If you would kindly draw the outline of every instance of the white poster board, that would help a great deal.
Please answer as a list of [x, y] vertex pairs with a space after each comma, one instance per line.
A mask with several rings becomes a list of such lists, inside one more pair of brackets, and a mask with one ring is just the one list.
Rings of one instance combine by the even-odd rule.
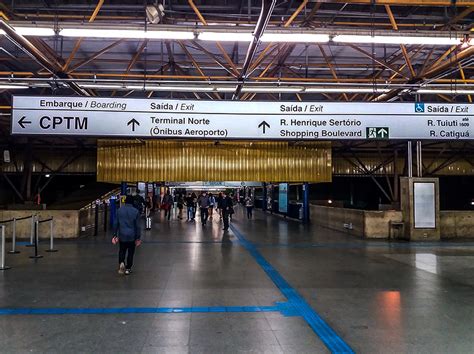
[[436, 210], [435, 187], [435, 183], [431, 182], [414, 182], [414, 228], [436, 228]]

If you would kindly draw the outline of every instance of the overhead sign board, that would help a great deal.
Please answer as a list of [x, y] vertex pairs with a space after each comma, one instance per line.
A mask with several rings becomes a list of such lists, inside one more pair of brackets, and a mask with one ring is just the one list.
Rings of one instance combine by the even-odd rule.
[[474, 139], [474, 104], [412, 103], [295, 102], [198, 101], [80, 97], [36, 97], [14, 96], [12, 112], [12, 133], [24, 135], [66, 135], [112, 137], [130, 137], [151, 138], [156, 137], [186, 139], [193, 138], [216, 139], [321, 140], [400, 139], [420, 139], [441, 140]]

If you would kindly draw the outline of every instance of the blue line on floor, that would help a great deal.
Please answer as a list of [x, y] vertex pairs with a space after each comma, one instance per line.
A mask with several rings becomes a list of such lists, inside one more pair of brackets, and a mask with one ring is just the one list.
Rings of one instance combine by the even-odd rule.
[[388, 248], [386, 249], [395, 248], [460, 248], [458, 247], [467, 248], [474, 248], [474, 243], [420, 243], [408, 242], [406, 243], [382, 243], [378, 244], [362, 243], [296, 243], [279, 243], [271, 244], [255, 243], [254, 246], [258, 248], [308, 248], [353, 249]]
[[242, 313], [257, 312], [281, 312], [284, 304], [275, 306], [241, 306], [219, 307], [160, 307], [156, 308], [152, 307], [138, 307], [116, 308], [0, 308], [0, 315], [58, 315], [73, 314], [77, 315], [84, 314], [119, 314], [142, 313], [156, 314], [171, 313], [233, 313], [238, 312]]
[[354, 353], [350, 346], [316, 313], [306, 301], [278, 272], [262, 255], [252, 243], [248, 241], [238, 229], [233, 225], [229, 226], [242, 245], [253, 257], [283, 294], [288, 300], [287, 306], [292, 306], [299, 313], [332, 353]]
[[[232, 241], [216, 241], [212, 240], [196, 241], [169, 241], [147, 240], [146, 239], [142, 241], [145, 244], [201, 244], [215, 244], [232, 243]], [[65, 245], [69, 244], [80, 245], [93, 245], [104, 244], [108, 245], [112, 243], [110, 240], [100, 240], [96, 241], [90, 240], [85, 241], [79, 240], [55, 240], [55, 244], [60, 244]], [[30, 243], [28, 242], [23, 242], [22, 244], [27, 245]], [[17, 244], [20, 244], [18, 241]]]

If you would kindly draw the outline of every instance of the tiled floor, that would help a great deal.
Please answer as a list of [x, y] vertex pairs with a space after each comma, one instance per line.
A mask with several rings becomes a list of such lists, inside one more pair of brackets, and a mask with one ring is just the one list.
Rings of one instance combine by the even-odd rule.
[[[244, 237], [255, 245], [259, 252], [353, 350], [362, 353], [474, 353], [474, 262], [474, 244], [460, 243], [412, 244], [362, 241], [328, 230], [304, 226], [296, 222], [256, 211], [254, 220], [245, 220], [239, 209], [232, 223]], [[249, 252], [231, 231], [223, 238], [222, 224], [216, 219], [204, 228], [198, 223], [175, 220], [168, 222], [156, 214], [152, 230], [144, 233], [145, 244], [137, 251], [134, 273], [128, 277], [116, 275], [117, 248], [109, 243], [108, 236], [70, 241], [57, 241], [58, 254], [42, 253], [45, 258], [34, 261], [27, 257], [32, 250], [20, 246], [21, 255], [7, 255], [7, 262], [13, 269], [0, 273], [0, 309], [61, 308], [185, 308], [239, 306], [272, 306], [287, 299]], [[330, 351], [302, 316], [286, 316], [279, 312], [185, 313], [124, 313], [96, 314], [0, 315], [0, 352], [91, 353], [322, 353]]]

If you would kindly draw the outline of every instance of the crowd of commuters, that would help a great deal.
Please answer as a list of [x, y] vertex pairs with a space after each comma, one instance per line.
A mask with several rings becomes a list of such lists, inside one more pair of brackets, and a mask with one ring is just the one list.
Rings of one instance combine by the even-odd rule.
[[[191, 222], [195, 220], [197, 209], [199, 207], [201, 225], [206, 226], [209, 219], [212, 219], [214, 215], [214, 209], [217, 209], [217, 214], [223, 222], [223, 230], [228, 230], [230, 222], [234, 213], [234, 201], [233, 194], [222, 192], [215, 196], [211, 193], [203, 191], [198, 198], [195, 192], [190, 193], [186, 196], [179, 192], [173, 197], [168, 189], [160, 200], [149, 196], [143, 198], [138, 191], [132, 195], [126, 196], [123, 206], [118, 211], [114, 222], [112, 243], [119, 244], [119, 274], [129, 275], [132, 269], [135, 250], [141, 243], [140, 216], [144, 213], [148, 221], [151, 212], [158, 208], [164, 210], [165, 219], [170, 220], [175, 203], [177, 208], [177, 213], [176, 217], [181, 220], [183, 217], [184, 206], [187, 210], [187, 222]], [[249, 196], [244, 199], [244, 205], [247, 211], [247, 218], [252, 218], [253, 202], [252, 198]]]

